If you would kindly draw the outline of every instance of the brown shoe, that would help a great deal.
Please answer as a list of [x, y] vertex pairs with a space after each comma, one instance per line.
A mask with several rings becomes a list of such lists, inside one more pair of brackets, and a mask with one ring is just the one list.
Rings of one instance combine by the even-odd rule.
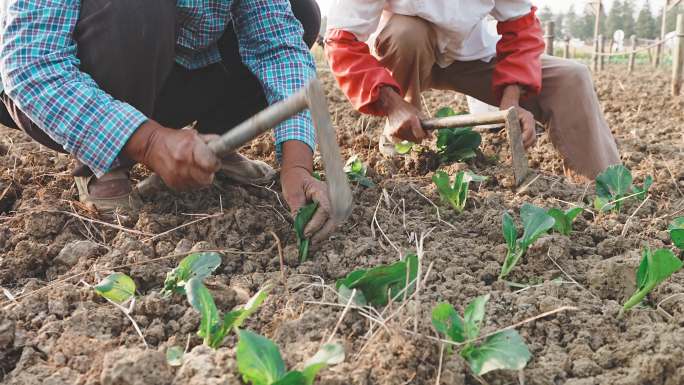
[[274, 179], [277, 173], [270, 165], [262, 161], [256, 160], [252, 160], [244, 156], [239, 153], [235, 152], [221, 159], [221, 171], [229, 178], [241, 184], [254, 184], [261, 185], [269, 183]]
[[93, 176], [74, 176], [79, 195], [79, 200], [84, 203], [92, 205], [100, 212], [110, 212], [121, 209], [126, 211], [139, 208], [141, 205], [140, 199], [132, 193], [132, 186], [128, 176], [128, 172], [124, 169], [117, 169], [107, 173], [100, 178], [96, 178]]

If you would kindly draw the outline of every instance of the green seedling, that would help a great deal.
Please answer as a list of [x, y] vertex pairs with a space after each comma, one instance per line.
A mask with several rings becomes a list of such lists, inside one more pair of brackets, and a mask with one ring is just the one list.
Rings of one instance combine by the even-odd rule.
[[597, 176], [596, 181], [596, 197], [594, 203], [595, 208], [600, 211], [604, 211], [613, 210], [619, 212], [622, 206], [622, 202], [631, 190], [633, 178], [631, 172], [624, 165], [614, 165], [607, 168], [604, 172]]
[[507, 243], [507, 253], [499, 278], [501, 279], [507, 276], [528, 249], [538, 238], [549, 230], [554, 227], [555, 222], [554, 218], [543, 209], [527, 203], [520, 208], [520, 215], [522, 220], [524, 232], [520, 239], [516, 239], [518, 235], [513, 219], [508, 213], [504, 213], [502, 222], [502, 228], [504, 237]]
[[642, 201], [646, 199], [647, 194], [654, 181], [652, 176], [647, 176], [644, 180], [643, 186], [641, 187], [634, 185], [631, 187], [632, 192], [636, 194], [636, 198]]
[[680, 217], [675, 219], [669, 227], [670, 236], [674, 245], [679, 249], [684, 250], [684, 217]]
[[454, 210], [459, 213], [463, 212], [469, 193], [469, 186], [470, 182], [481, 182], [486, 180], [487, 178], [482, 176], [476, 175], [467, 171], [459, 171], [455, 177], [453, 184], [451, 183], [449, 175], [442, 171], [438, 171], [433, 175], [432, 179], [438, 190], [440, 196], [444, 202], [451, 204]]
[[166, 297], [174, 293], [181, 294], [185, 294], [185, 286], [190, 279], [197, 278], [201, 281], [212, 273], [221, 263], [221, 258], [219, 254], [214, 252], [197, 252], [189, 255], [182, 259], [176, 268], [168, 273], [164, 282], [164, 287], [160, 293]]
[[297, 239], [299, 262], [305, 262], [308, 258], [310, 242], [309, 238], [306, 237], [304, 231], [308, 223], [314, 215], [318, 207], [318, 202], [312, 202], [299, 209], [294, 221], [294, 227]]
[[103, 297], [119, 305], [131, 299], [135, 295], [136, 286], [133, 280], [125, 274], [121, 273], [113, 273], [106, 277], [95, 286], [93, 287], [96, 292]]
[[568, 236], [570, 235], [573, 229], [573, 223], [576, 218], [583, 210], [583, 209], [579, 207], [568, 209], [568, 210], [564, 212], [562, 210], [554, 208], [548, 210], [547, 214], [554, 218], [555, 221], [554, 228], [557, 232], [563, 235]]
[[682, 262], [670, 249], [660, 249], [653, 252], [647, 248], [642, 251], [642, 259], [639, 267], [636, 273], [637, 290], [623, 306], [623, 311], [628, 310], [640, 303], [646, 295], [652, 291], [655, 287], [668, 278], [674, 273], [682, 268]]
[[344, 359], [344, 349], [340, 344], [332, 343], [327, 343], [309, 360], [303, 366], [303, 370], [299, 371], [295, 370], [287, 372], [280, 350], [274, 342], [267, 338], [248, 330], [238, 330], [238, 342], [236, 352], [237, 365], [244, 382], [254, 385], [313, 385], [316, 375], [327, 366], [341, 363]]
[[[453, 128], [439, 129], [437, 133], [437, 141], [436, 145], [437, 151], [440, 156], [442, 162], [446, 163], [458, 161], [465, 161], [476, 157], [476, 151], [482, 141], [481, 135], [477, 132], [473, 131], [472, 127], [460, 127], [458, 128]], [[440, 118], [457, 115], [457, 114], [451, 107], [445, 107], [438, 110], [434, 117]]]
[[192, 307], [201, 314], [200, 328], [197, 334], [202, 337], [205, 345], [215, 349], [221, 345], [225, 337], [231, 330], [239, 328], [245, 320], [257, 310], [266, 299], [271, 289], [271, 285], [267, 285], [258, 292], [243, 306], [227, 313], [221, 316], [209, 291], [199, 278], [195, 277], [190, 279], [186, 285], [187, 298]]
[[184, 353], [183, 349], [178, 346], [172, 346], [166, 349], [166, 361], [169, 366], [181, 366]]
[[362, 161], [356, 154], [348, 159], [344, 168], [344, 171], [351, 182], [356, 182], [365, 187], [374, 187], [375, 185], [371, 179], [366, 176], [367, 172], [367, 168]]
[[532, 355], [516, 330], [506, 330], [492, 335], [486, 338], [481, 342], [477, 342], [484, 317], [486, 305], [489, 299], [489, 295], [484, 295], [476, 298], [467, 305], [462, 318], [450, 303], [440, 303], [432, 310], [432, 323], [436, 330], [452, 342], [463, 344], [459, 352], [460, 356], [467, 361], [471, 369], [476, 375], [480, 376], [497, 369], [519, 370], [525, 367]]
[[396, 143], [395, 146], [395, 151], [399, 154], [403, 155], [408, 154], [412, 150], [415, 145], [415, 143], [408, 141], [401, 141], [403, 142]]
[[[415, 281], [418, 269], [418, 257], [414, 254], [410, 254], [402, 261], [388, 265], [384, 265], [369, 269], [361, 269], [351, 272], [344, 278], [336, 281], [336, 287], [340, 296], [340, 301], [345, 303], [349, 300], [354, 289], [357, 289], [352, 301], [359, 306], [373, 305], [378, 307], [385, 306], [390, 300], [401, 300], [405, 296], [411, 295], [415, 289]], [[405, 287], [410, 284], [408, 288]]]

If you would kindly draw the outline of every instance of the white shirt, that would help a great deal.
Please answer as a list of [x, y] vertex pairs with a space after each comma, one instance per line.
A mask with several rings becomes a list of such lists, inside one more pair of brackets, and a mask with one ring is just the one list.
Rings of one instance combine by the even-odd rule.
[[359, 41], [367, 42], [373, 48], [372, 40], [392, 14], [420, 17], [434, 25], [437, 39], [437, 64], [445, 68], [456, 61], [489, 60], [496, 55], [496, 44], [499, 37], [487, 21], [487, 16], [491, 16], [498, 21], [506, 21], [518, 18], [528, 14], [532, 8], [531, 0], [331, 0], [327, 11], [328, 21], [327, 30], [340, 29], [353, 33]]

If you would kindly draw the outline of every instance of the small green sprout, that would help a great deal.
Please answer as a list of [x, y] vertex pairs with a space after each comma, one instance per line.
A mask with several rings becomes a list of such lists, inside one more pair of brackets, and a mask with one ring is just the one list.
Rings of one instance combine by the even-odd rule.
[[250, 383], [254, 385], [313, 385], [316, 375], [327, 366], [341, 363], [344, 359], [344, 350], [341, 345], [333, 343], [327, 343], [308, 361], [304, 365], [304, 369], [300, 371], [295, 370], [287, 372], [280, 350], [274, 342], [267, 338], [248, 330], [238, 330], [238, 342], [236, 352], [237, 365], [245, 383]]
[[684, 217], [680, 217], [675, 219], [669, 227], [670, 236], [674, 245], [679, 249], [684, 250]]
[[395, 144], [395, 151], [399, 154], [400, 154], [404, 155], [409, 153], [414, 148], [415, 144], [415, 143], [406, 140]]
[[596, 181], [596, 197], [594, 203], [595, 208], [600, 211], [614, 210], [619, 212], [622, 206], [622, 202], [630, 191], [633, 179], [630, 171], [624, 165], [614, 165], [607, 168], [604, 172], [597, 176]]
[[178, 346], [172, 346], [166, 349], [166, 361], [169, 366], [181, 366], [184, 353], [183, 349]]
[[[348, 301], [354, 289], [357, 289], [353, 301], [357, 306], [365, 306], [368, 304], [379, 307], [384, 306], [388, 303], [390, 298], [393, 300], [401, 300], [404, 295], [408, 296], [412, 294], [415, 289], [415, 280], [417, 276], [418, 266], [418, 258], [415, 254], [407, 255], [404, 260], [388, 265], [384, 265], [369, 269], [361, 269], [351, 272], [344, 278], [337, 281], [336, 287], [343, 303]], [[404, 291], [408, 283], [409, 287]]]
[[455, 211], [459, 213], [463, 212], [469, 193], [469, 186], [470, 182], [481, 182], [486, 180], [487, 178], [482, 176], [476, 175], [467, 171], [460, 171], [455, 177], [453, 184], [451, 183], [449, 175], [442, 171], [438, 171], [433, 175], [432, 179], [438, 190], [440, 196], [444, 202], [451, 204]]
[[226, 335], [233, 329], [237, 330], [247, 318], [257, 310], [266, 299], [271, 289], [271, 285], [267, 285], [258, 292], [243, 306], [235, 310], [228, 312], [221, 317], [210, 292], [198, 277], [190, 279], [186, 285], [187, 298], [192, 307], [201, 314], [200, 328], [197, 334], [202, 337], [205, 345], [215, 349], [221, 345]]
[[642, 201], [646, 199], [647, 194], [654, 181], [652, 176], [647, 176], [644, 180], [643, 185], [641, 188], [635, 185], [632, 186], [632, 192], [636, 194], [636, 198]]
[[113, 273], [106, 277], [95, 286], [93, 287], [96, 292], [103, 297], [117, 304], [121, 304], [132, 298], [135, 294], [136, 286], [133, 280], [125, 274], [121, 273]]
[[[477, 132], [473, 131], [472, 127], [461, 127], [459, 128], [453, 128], [439, 129], [437, 133], [437, 141], [436, 145], [437, 151], [443, 163], [448, 163], [458, 161], [465, 161], [476, 157], [476, 150], [480, 145], [482, 141], [481, 135]], [[438, 110], [434, 117], [440, 118], [458, 115], [451, 107], [445, 107]]]
[[188, 255], [181, 260], [177, 267], [168, 273], [164, 282], [164, 287], [160, 293], [164, 296], [168, 296], [174, 293], [181, 294], [185, 294], [185, 284], [192, 278], [197, 278], [201, 281], [215, 271], [221, 263], [221, 258], [219, 254], [214, 252], [199, 252]]
[[308, 223], [314, 215], [318, 207], [318, 202], [312, 202], [300, 208], [297, 213], [294, 220], [294, 227], [297, 239], [299, 260], [301, 263], [308, 259], [310, 240], [305, 236], [304, 231]]
[[345, 164], [344, 170], [347, 176], [350, 181], [359, 183], [359, 185], [366, 187], [374, 187], [375, 185], [371, 179], [366, 176], [367, 172], [367, 168], [364, 164], [362, 160], [356, 155], [351, 156]]
[[525, 367], [532, 355], [516, 330], [506, 330], [492, 335], [486, 338], [480, 343], [475, 343], [479, 336], [481, 327], [485, 314], [485, 308], [490, 295], [484, 295], [476, 298], [467, 305], [462, 318], [450, 303], [441, 303], [434, 307], [432, 313], [432, 324], [438, 332], [446, 336], [449, 340], [457, 343], [464, 344], [460, 350], [460, 356], [467, 361], [473, 373], [480, 376], [497, 369], [519, 370]]
[[570, 235], [573, 229], [573, 223], [575, 219], [583, 210], [583, 209], [579, 207], [568, 209], [568, 210], [564, 212], [562, 210], [555, 208], [549, 209], [547, 213], [555, 219], [554, 229], [559, 233], [566, 236]]
[[549, 230], [554, 227], [555, 219], [542, 208], [526, 203], [521, 207], [520, 212], [524, 230], [522, 238], [516, 239], [518, 235], [513, 219], [508, 213], [504, 213], [502, 228], [504, 237], [507, 243], [507, 253], [499, 278], [501, 279], [507, 276], [517, 263], [520, 258], [525, 254], [528, 249], [538, 238]]
[[639, 267], [636, 273], [637, 290], [623, 306], [623, 311], [628, 310], [640, 303], [647, 294], [651, 292], [654, 288], [673, 274], [682, 268], [682, 262], [670, 249], [660, 249], [653, 252], [649, 249], [645, 248], [642, 253], [642, 259]]

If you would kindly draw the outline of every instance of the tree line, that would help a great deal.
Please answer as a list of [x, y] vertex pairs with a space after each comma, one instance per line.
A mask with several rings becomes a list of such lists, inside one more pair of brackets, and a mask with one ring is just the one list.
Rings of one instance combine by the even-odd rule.
[[[601, 34], [611, 38], [616, 30], [623, 30], [627, 39], [632, 35], [645, 39], [659, 39], [662, 16], [662, 9], [655, 15], [651, 10], [650, 0], [645, 0], [640, 9], [636, 9], [634, 0], [615, 0], [606, 15], [606, 9], [602, 7], [601, 27]], [[595, 7], [589, 5], [580, 10], [576, 9], [575, 4], [571, 4], [567, 12], [555, 13], [547, 6], [543, 7], [539, 13], [539, 17], [542, 22], [555, 21], [556, 37], [570, 37], [585, 40], [592, 40], [594, 35], [595, 17]], [[667, 31], [675, 30], [676, 17], [677, 13], [684, 13], [684, 4], [681, 4], [667, 14]]]

